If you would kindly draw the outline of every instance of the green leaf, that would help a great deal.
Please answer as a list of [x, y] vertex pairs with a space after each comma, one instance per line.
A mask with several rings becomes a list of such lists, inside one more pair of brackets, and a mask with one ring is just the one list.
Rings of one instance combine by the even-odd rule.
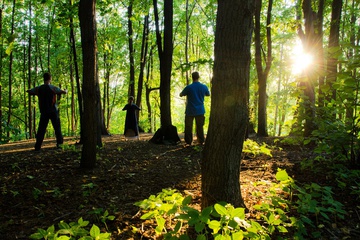
[[180, 229], [182, 225], [180, 221], [178, 221], [174, 229], [174, 232], [178, 232]]
[[245, 208], [237, 208], [232, 212], [231, 216], [234, 217], [235, 217], [235, 216], [240, 218], [241, 219], [245, 219]]
[[73, 236], [75, 235], [73, 231], [71, 230], [73, 229], [60, 229], [58, 232], [58, 234], [68, 235]]
[[68, 240], [72, 239], [68, 236], [62, 235], [64, 236], [57, 237], [56, 240]]
[[139, 218], [143, 220], [150, 219], [155, 215], [153, 211], [151, 211], [149, 212], [144, 214]]
[[212, 211], [213, 211], [213, 207], [212, 206], [208, 206], [210, 207], [207, 207], [201, 211], [201, 215], [204, 216], [205, 216], [209, 217]]
[[239, 225], [238, 224], [235, 220], [230, 220], [228, 224], [228, 226], [229, 226], [233, 229], [237, 229]]
[[72, 228], [68, 225], [70, 224], [65, 223], [67, 222], [61, 221], [60, 222], [58, 225], [59, 228], [62, 229], [69, 229]]
[[96, 238], [99, 234], [100, 236], [100, 231], [99, 227], [94, 224], [91, 228], [90, 231], [90, 236], [94, 237]]
[[196, 240], [206, 240], [207, 239], [205, 235], [203, 234], [199, 235], [198, 234]]
[[47, 232], [48, 233], [54, 233], [55, 232], [55, 228], [53, 224], [52, 226], [48, 227]]
[[282, 233], [286, 233], [289, 231], [283, 226], [277, 226], [278, 231]]
[[221, 226], [219, 221], [213, 220], [212, 219], [208, 225], [210, 229], [212, 229], [214, 233], [217, 233], [219, 230]]
[[87, 230], [83, 228], [79, 228], [78, 230], [77, 228], [75, 235], [78, 236], [85, 236], [89, 234], [88, 230]]
[[182, 234], [179, 238], [179, 240], [191, 240], [189, 236], [185, 234], [183, 236]]
[[202, 232], [205, 228], [205, 224], [201, 222], [196, 224], [195, 225], [195, 231], [198, 233]]
[[243, 233], [242, 231], [237, 231], [239, 232], [236, 232], [231, 235], [231, 239], [234, 240], [242, 240], [244, 238]]
[[279, 169], [278, 170], [276, 174], [276, 179], [279, 181], [285, 181], [289, 179], [289, 177], [286, 171], [287, 170], [283, 170]]
[[32, 239], [43, 239], [43, 235], [41, 233], [37, 232], [38, 233], [31, 234], [30, 237]]
[[325, 219], [330, 220], [329, 216], [324, 212], [321, 211], [320, 213]]
[[225, 215], [225, 217], [228, 213], [225, 207], [217, 203], [214, 205], [214, 207], [217, 213], [221, 215]]
[[78, 221], [79, 226], [82, 227], [86, 227], [89, 223], [89, 221], [84, 221], [81, 216]]
[[166, 222], [164, 218], [160, 217], [156, 218], [156, 220], [158, 225], [155, 230], [156, 230], [156, 231], [159, 235], [163, 230], [165, 225], [165, 221]]
[[192, 199], [193, 198], [189, 195], [190, 196], [185, 197], [182, 202], [182, 205], [185, 206], [191, 203]]
[[98, 237], [97, 239], [100, 240], [105, 240], [110, 239], [111, 235], [110, 233], [101, 233]]

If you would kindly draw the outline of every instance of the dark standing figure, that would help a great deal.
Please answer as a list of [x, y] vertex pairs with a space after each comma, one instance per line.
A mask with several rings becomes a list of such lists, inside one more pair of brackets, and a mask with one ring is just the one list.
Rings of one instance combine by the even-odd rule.
[[36, 136], [35, 150], [38, 151], [40, 150], [46, 131], [49, 120], [51, 120], [52, 125], [54, 129], [56, 137], [57, 147], [59, 148], [62, 143], [63, 145], [63, 139], [58, 109], [56, 102], [57, 98], [57, 95], [66, 94], [67, 92], [66, 90], [62, 90], [55, 86], [51, 85], [52, 76], [48, 73], [43, 74], [44, 84], [28, 90], [26, 91], [31, 95], [37, 95], [38, 97], [40, 112], [41, 113], [40, 118], [38, 129]]
[[141, 110], [137, 105], [133, 103], [134, 101], [134, 97], [130, 96], [128, 99], [128, 102], [122, 110], [124, 111], [125, 110], [127, 111], [126, 114], [125, 124], [124, 133], [125, 138], [131, 138], [135, 137], [135, 138], [139, 139], [139, 133], [137, 120], [136, 113], [137, 110]]
[[187, 96], [187, 101], [185, 115], [185, 140], [186, 144], [191, 145], [193, 140], [193, 135], [192, 131], [193, 127], [193, 121], [195, 118], [197, 140], [199, 144], [203, 144], [205, 140], [203, 126], [204, 126], [205, 118], [204, 113], [205, 115], [204, 98], [206, 96], [211, 96], [207, 86], [204, 84], [199, 82], [200, 77], [198, 72], [193, 72], [192, 77], [193, 83], [187, 86], [186, 86], [180, 94], [180, 97]]

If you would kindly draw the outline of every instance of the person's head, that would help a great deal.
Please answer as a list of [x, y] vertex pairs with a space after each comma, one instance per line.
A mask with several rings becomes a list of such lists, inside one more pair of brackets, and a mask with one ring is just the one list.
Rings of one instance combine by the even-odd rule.
[[132, 96], [131, 95], [128, 99], [128, 102], [131, 103], [134, 101], [134, 97]]
[[51, 80], [51, 76], [50, 73], [46, 72], [48, 73], [44, 73], [43, 78], [45, 83], [46, 82], [47, 82]]
[[199, 72], [193, 72], [192, 75], [192, 80], [194, 81], [198, 81], [200, 77], [199, 74]]

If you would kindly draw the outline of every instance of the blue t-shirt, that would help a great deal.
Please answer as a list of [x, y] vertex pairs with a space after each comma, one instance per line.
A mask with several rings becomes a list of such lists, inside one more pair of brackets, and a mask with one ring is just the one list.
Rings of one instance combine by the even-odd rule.
[[194, 116], [203, 115], [205, 114], [204, 101], [204, 97], [206, 96], [210, 96], [210, 93], [207, 86], [206, 85], [199, 82], [193, 82], [193, 83], [189, 85], [184, 88], [180, 95], [183, 96], [187, 96], [187, 102], [185, 114], [188, 116]]

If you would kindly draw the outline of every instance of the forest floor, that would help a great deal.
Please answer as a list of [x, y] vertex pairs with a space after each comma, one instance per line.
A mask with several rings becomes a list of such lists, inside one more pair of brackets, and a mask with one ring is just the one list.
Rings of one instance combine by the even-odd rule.
[[[52, 225], [56, 226], [62, 220], [68, 223], [82, 218], [95, 224], [105, 230], [105, 225], [98, 220], [105, 210], [116, 217], [114, 221], [107, 221], [108, 231], [112, 233], [112, 239], [154, 239], [154, 227], [140, 219], [139, 207], [133, 206], [135, 202], [146, 199], [151, 195], [155, 195], [167, 187], [193, 197], [192, 206], [199, 209], [201, 197], [201, 187], [200, 164], [201, 146], [184, 147], [183, 143], [176, 145], [155, 145], [148, 141], [152, 135], [142, 133], [140, 141], [125, 141], [121, 135], [103, 136], [104, 147], [99, 150], [96, 168], [90, 171], [84, 171], [79, 168], [81, 152], [81, 146], [74, 143], [79, 139], [66, 138], [63, 149], [55, 149], [55, 139], [46, 139], [40, 152], [33, 151], [34, 140], [16, 142], [0, 146], [0, 239], [26, 239], [39, 228], [45, 229]], [[275, 175], [278, 168], [285, 169], [296, 182], [303, 183], [315, 182], [321, 185], [333, 186], [336, 200], [342, 202], [347, 213], [345, 219], [339, 219], [335, 222], [330, 222], [321, 229], [324, 239], [360, 239], [360, 233], [360, 203], [356, 197], [336, 188], [336, 181], [327, 178], [327, 173], [315, 174], [300, 170], [300, 162], [311, 155], [311, 151], [300, 147], [280, 146], [283, 148], [273, 147], [272, 157], [264, 155], [256, 156], [244, 155], [241, 166], [241, 186], [242, 196], [249, 211], [248, 216], [256, 218], [253, 206], [264, 198], [271, 182], [275, 182]], [[271, 146], [274, 142], [272, 138], [263, 139]], [[133, 226], [140, 230], [136, 233], [132, 232]], [[260, 181], [264, 184], [254, 184]], [[252, 194], [256, 192], [264, 194]]]

